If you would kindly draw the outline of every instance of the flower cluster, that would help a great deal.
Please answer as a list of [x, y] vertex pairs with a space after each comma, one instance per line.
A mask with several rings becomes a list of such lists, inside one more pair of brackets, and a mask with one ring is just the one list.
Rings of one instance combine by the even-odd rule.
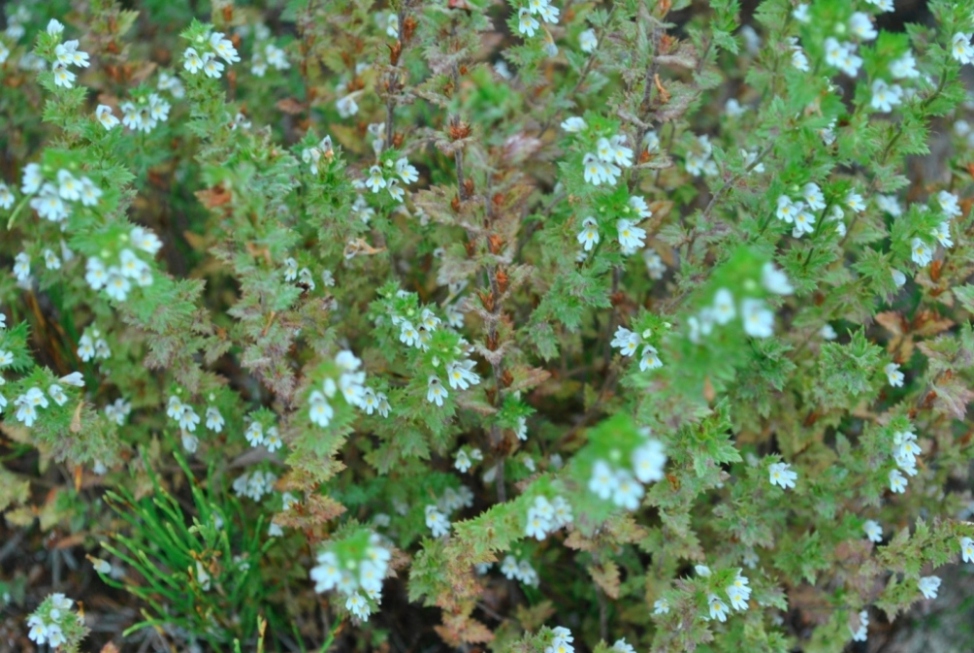
[[111, 355], [111, 350], [106, 340], [97, 327], [92, 326], [87, 328], [80, 338], [78, 344], [77, 352], [80, 359], [85, 362], [97, 359], [107, 360]]
[[374, 608], [381, 602], [383, 580], [387, 574], [391, 557], [391, 550], [377, 533], [370, 533], [363, 551], [361, 547], [349, 546], [347, 542], [335, 543], [319, 552], [316, 559], [317, 565], [310, 570], [310, 579], [315, 582], [315, 592], [323, 592], [336, 590], [346, 597], [345, 607], [354, 616], [364, 621], [368, 619]]
[[244, 434], [248, 443], [252, 447], [264, 446], [270, 452], [274, 452], [281, 448], [283, 444], [277, 426], [273, 425], [265, 429], [261, 422], [254, 418], [250, 422]]
[[257, 77], [264, 77], [269, 66], [277, 71], [284, 71], [291, 67], [285, 51], [273, 43], [266, 40], [266, 27], [262, 30], [254, 29], [257, 40], [251, 57], [251, 73]]
[[[770, 337], [773, 333], [774, 315], [762, 298], [743, 296], [738, 305], [730, 289], [720, 287], [715, 293], [711, 306], [706, 307], [699, 311], [697, 315], [688, 317], [689, 337], [692, 342], [700, 342], [701, 336], [707, 336], [712, 332], [714, 324], [726, 325], [740, 314], [744, 331], [749, 336], [760, 338]], [[789, 295], [794, 291], [786, 276], [771, 263], [767, 263], [762, 267], [761, 282], [764, 289], [774, 294]], [[755, 289], [753, 282], [745, 282], [744, 289]]]
[[551, 629], [551, 642], [544, 648], [544, 653], [574, 653], [573, 640], [573, 636], [567, 627], [557, 626]]
[[889, 474], [889, 483], [891, 491], [895, 493], [904, 493], [907, 485], [907, 480], [900, 472], [904, 472], [909, 476], [917, 475], [916, 456], [922, 452], [917, 442], [917, 435], [908, 429], [900, 431], [893, 432], [893, 448], [892, 455], [897, 468], [892, 469]]
[[31, 163], [24, 167], [21, 190], [26, 195], [36, 195], [30, 201], [30, 205], [40, 217], [55, 223], [63, 223], [72, 213], [72, 203], [79, 203], [83, 206], [90, 207], [97, 205], [103, 192], [89, 177], [82, 175], [77, 177], [67, 169], [52, 170], [53, 177], [45, 178], [45, 170], [38, 163]]
[[86, 632], [83, 620], [78, 614], [72, 611], [73, 601], [61, 593], [56, 593], [47, 597], [29, 617], [26, 624], [30, 627], [28, 635], [30, 639], [39, 645], [49, 644], [52, 648], [56, 649], [67, 644], [76, 646]]
[[[149, 93], [134, 100], [121, 103], [119, 107], [122, 113], [122, 124], [132, 130], [148, 133], [155, 129], [158, 124], [168, 120], [171, 104], [157, 93]], [[101, 104], [96, 111], [96, 116], [106, 129], [110, 129], [117, 121], [108, 108]]]
[[631, 466], [612, 465], [608, 461], [600, 459], [595, 461], [587, 488], [603, 500], [610, 500], [616, 505], [631, 511], [637, 509], [644, 492], [642, 485], [662, 479], [666, 458], [662, 442], [648, 437], [645, 442], [633, 450], [630, 459]]
[[327, 427], [335, 415], [332, 403], [339, 389], [348, 405], [365, 409], [371, 414], [372, 410], [379, 410], [380, 414], [387, 415], [389, 410], [386, 395], [373, 391], [367, 407], [366, 400], [369, 389], [364, 385], [366, 373], [360, 369], [361, 361], [351, 351], [343, 350], [335, 357], [335, 363], [339, 369], [338, 383], [330, 376], [323, 381], [321, 390], [313, 390], [309, 396], [309, 418], [312, 423], [322, 427]]
[[[57, 44], [54, 51], [55, 59], [51, 65], [54, 83], [56, 87], [72, 88], [76, 79], [76, 74], [70, 70], [71, 66], [86, 68], [90, 66], [89, 55], [83, 51], [79, 49], [79, 40], [70, 40]], [[64, 26], [54, 18], [47, 25], [47, 33], [59, 38], [63, 32]]]
[[236, 478], [231, 486], [238, 497], [248, 497], [256, 501], [260, 501], [264, 496], [269, 494], [273, 491], [273, 487], [277, 480], [277, 476], [271, 472], [267, 471], [256, 470], [249, 473], [245, 473]]
[[532, 587], [537, 587], [539, 583], [539, 577], [537, 572], [526, 558], [519, 560], [514, 555], [507, 555], [502, 562], [500, 568], [500, 572], [509, 580], [516, 580]]
[[573, 522], [574, 518], [569, 504], [562, 496], [557, 496], [549, 502], [545, 496], [537, 496], [527, 513], [527, 522], [525, 533], [528, 537], [533, 537], [540, 541], [545, 539], [547, 535]]
[[[609, 137], [599, 137], [596, 146], [596, 151], [587, 153], [583, 156], [584, 180], [596, 186], [604, 184], [615, 186], [623, 168], [630, 168], [633, 163], [633, 150], [627, 146], [627, 137], [623, 134], [616, 134]], [[620, 229], [620, 243], [623, 239]]]
[[868, 610], [863, 610], [858, 613], [859, 626], [856, 630], [852, 630], [852, 637], [853, 641], [863, 642], [867, 640], [868, 633], [869, 619]]
[[213, 32], [206, 36], [200, 35], [195, 41], [196, 47], [188, 47], [183, 55], [183, 68], [192, 75], [196, 75], [202, 70], [205, 76], [215, 79], [221, 77], [225, 65], [218, 60], [221, 59], [229, 65], [240, 61], [240, 57], [232, 43], [222, 32]]
[[[317, 175], [319, 170], [318, 165], [323, 156], [329, 162], [334, 156], [334, 152], [331, 137], [327, 135], [321, 139], [318, 145], [302, 149], [301, 154], [302, 161], [309, 165], [310, 170], [313, 175]], [[294, 280], [292, 278], [287, 280]]]
[[558, 23], [560, 13], [559, 9], [549, 2], [549, 0], [528, 0], [528, 6], [518, 9], [518, 32], [523, 35], [529, 37], [533, 37], [541, 25], [535, 16], [540, 16], [541, 20], [547, 23]]
[[610, 345], [618, 349], [623, 356], [632, 357], [642, 344], [639, 367], [640, 371], [645, 371], [660, 368], [663, 364], [658, 355], [658, 350], [650, 344], [643, 344], [644, 340], [652, 337], [652, 331], [648, 329], [639, 334], [620, 326], [616, 331]]
[[454, 467], [462, 473], [466, 473], [472, 467], [473, 461], [479, 462], [483, 460], [483, 452], [478, 448], [473, 448], [468, 452], [464, 449], [459, 450], [455, 457]]
[[404, 202], [405, 192], [400, 185], [400, 178], [404, 184], [415, 183], [419, 178], [418, 170], [405, 158], [399, 158], [393, 163], [392, 159], [387, 159], [384, 166], [374, 165], [369, 168], [369, 176], [361, 183], [373, 193], [377, 193], [385, 188], [394, 200], [400, 203]]

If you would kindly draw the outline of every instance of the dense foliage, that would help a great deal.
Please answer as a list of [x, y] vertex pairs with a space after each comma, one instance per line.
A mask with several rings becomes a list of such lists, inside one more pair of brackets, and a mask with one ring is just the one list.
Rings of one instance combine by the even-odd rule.
[[[765, 0], [743, 15], [737, 0], [564, 0], [268, 0], [251, 5], [146, 0], [133, 9], [112, 0], [6, 2], [6, 30], [0, 36], [0, 503], [15, 559], [41, 561], [0, 570], [0, 609], [17, 617], [16, 650], [42, 644], [74, 652], [84, 639], [178, 650], [474, 650], [559, 653], [578, 651], [838, 651], [939, 590], [938, 566], [974, 557], [967, 406], [974, 397], [974, 240], [974, 130], [961, 70], [974, 61], [974, 8], [967, 2], [932, 0], [917, 24], [892, 21], [893, 0]], [[136, 606], [124, 623], [104, 621], [111, 605]], [[936, 166], [918, 163], [936, 146]]]

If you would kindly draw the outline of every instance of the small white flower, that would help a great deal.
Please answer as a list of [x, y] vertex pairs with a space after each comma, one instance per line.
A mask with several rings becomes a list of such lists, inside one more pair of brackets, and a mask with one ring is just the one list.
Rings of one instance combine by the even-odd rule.
[[939, 588], [941, 584], [941, 579], [936, 576], [929, 576], [925, 577], [921, 577], [918, 581], [918, 588], [923, 596], [927, 599], [934, 599], [937, 597]]
[[599, 243], [600, 239], [597, 223], [595, 219], [591, 217], [586, 217], [582, 223], [582, 228], [577, 237], [578, 242], [582, 245], [584, 251], [591, 251], [594, 246]]
[[203, 68], [204, 62], [195, 49], [191, 47], [184, 52], [184, 69], [191, 74], [196, 74]]
[[443, 405], [444, 399], [448, 397], [448, 392], [436, 376], [431, 376], [428, 378], [427, 401], [431, 403], [435, 403], [439, 408]]
[[540, 26], [540, 24], [531, 14], [530, 10], [526, 8], [520, 8], [518, 15], [518, 30], [520, 34], [530, 37], [533, 37]]
[[728, 610], [727, 606], [719, 597], [714, 594], [709, 594], [707, 599], [709, 610], [709, 619], [711, 620], [716, 619], [721, 622], [725, 622]]
[[921, 267], [925, 267], [932, 261], [933, 251], [924, 241], [917, 237], [914, 237], [911, 242], [911, 257], [914, 263]]
[[774, 314], [768, 309], [763, 301], [759, 299], [744, 299], [741, 304], [741, 309], [743, 321], [744, 329], [747, 334], [753, 337], [764, 338], [773, 335]]
[[907, 486], [906, 478], [903, 476], [899, 469], [892, 469], [889, 474], [889, 480], [890, 490], [894, 493], [904, 493]]
[[890, 63], [889, 70], [892, 76], [897, 79], [911, 79], [920, 77], [920, 73], [916, 68], [916, 61], [912, 51], [908, 51], [903, 55]]
[[641, 228], [636, 226], [632, 221], [625, 219], [621, 219], [617, 221], [618, 240], [624, 254], [631, 253], [645, 245], [646, 232]]
[[968, 64], [974, 62], [974, 49], [970, 42], [972, 37], [971, 33], [958, 32], [952, 37], [951, 52], [951, 56], [962, 64]]
[[606, 500], [612, 496], [616, 489], [618, 482], [616, 475], [606, 462], [599, 460], [594, 463], [592, 474], [587, 487], [600, 498]]
[[797, 477], [797, 473], [792, 471], [788, 463], [779, 462], [772, 464], [769, 468], [769, 479], [772, 485], [777, 485], [784, 489], [795, 488]]
[[853, 641], [858, 641], [862, 642], [867, 641], [869, 620], [868, 613], [866, 610], [861, 610], [858, 615], [859, 621], [859, 628], [853, 632], [852, 637]]
[[566, 132], [571, 133], [576, 133], [586, 129], [587, 126], [585, 122], [581, 117], [571, 116], [563, 121], [561, 124], [561, 128]]
[[450, 523], [442, 512], [434, 505], [427, 505], [425, 508], [425, 522], [427, 526], [431, 530], [433, 537], [440, 537], [447, 534], [450, 528]]
[[884, 367], [884, 371], [888, 379], [890, 385], [894, 387], [903, 387], [904, 375], [899, 369], [899, 365], [895, 363], [889, 363]]
[[588, 29], [580, 33], [579, 38], [579, 47], [583, 52], [590, 53], [594, 51], [598, 44], [597, 37], [593, 29]]
[[226, 61], [227, 64], [232, 64], [240, 61], [240, 58], [231, 41], [225, 37], [223, 33], [219, 32], [215, 32], [210, 35], [209, 40], [210, 45], [215, 53]]
[[415, 167], [410, 164], [408, 160], [404, 158], [401, 158], [396, 161], [395, 165], [396, 173], [400, 176], [404, 183], [412, 183], [418, 181], [419, 177], [418, 172]]
[[961, 555], [964, 562], [970, 563], [974, 562], [974, 539], [967, 537], [960, 538]]
[[365, 181], [365, 185], [374, 193], [376, 193], [387, 186], [387, 183], [383, 176], [381, 167], [377, 165], [373, 165], [369, 170], [370, 174], [369, 178]]
[[895, 84], [889, 85], [881, 79], [876, 79], [872, 85], [872, 96], [870, 101], [870, 105], [874, 110], [884, 113], [889, 113], [893, 107], [900, 105], [902, 102], [903, 92], [901, 87]]
[[[58, 406], [63, 406], [67, 402], [68, 398], [61, 387], [61, 386], [54, 384], [48, 388], [48, 394]], [[1, 351], [0, 355], [2, 355]]]
[[216, 407], [211, 406], [206, 409], [205, 416], [205, 425], [208, 429], [217, 433], [221, 432], [225, 424], [224, 418]]
[[736, 315], [736, 310], [733, 295], [727, 288], [719, 288], [715, 294], [713, 304], [713, 316], [716, 323], [723, 325], [731, 321]]
[[661, 480], [664, 475], [664, 469], [667, 458], [662, 443], [655, 439], [651, 439], [633, 451], [632, 458], [634, 473], [639, 481], [646, 484]]
[[809, 4], [802, 3], [797, 6], [792, 12], [792, 17], [799, 22], [804, 23], [810, 23]]
[[661, 598], [656, 600], [653, 605], [653, 615], [662, 615], [670, 613], [670, 607], [668, 602], [665, 598]]
[[96, 118], [106, 130], [109, 130], [116, 126], [120, 123], [119, 119], [113, 115], [111, 107], [101, 104], [96, 107], [95, 116]]
[[794, 202], [788, 197], [782, 194], [777, 201], [776, 216], [781, 220], [790, 224], [794, 223], [795, 217], [801, 212], [804, 207], [804, 202]]
[[896, 197], [891, 195], [876, 195], [876, 203], [879, 208], [894, 217], [900, 217], [902, 214], [902, 209]]
[[30, 260], [29, 255], [24, 252], [20, 252], [15, 257], [15, 263], [13, 267], [13, 273], [18, 282], [25, 283], [30, 277]]
[[855, 12], [851, 17], [849, 23], [850, 29], [853, 34], [859, 38], [865, 41], [873, 40], [878, 36], [878, 32], [876, 31], [868, 14], [861, 12]]
[[947, 191], [940, 191], [936, 197], [938, 203], [942, 211], [950, 218], [956, 217], [960, 217], [962, 213], [957, 195]]
[[867, 520], [863, 525], [863, 529], [869, 541], [876, 543], [880, 543], [883, 537], [881, 524], [873, 520]]
[[643, 347], [639, 365], [640, 371], [646, 371], [659, 368], [663, 366], [661, 359], [659, 358], [657, 348], [647, 344]]
[[618, 327], [610, 344], [611, 347], [620, 349], [620, 353], [624, 356], [631, 356], [636, 352], [638, 347], [641, 342], [641, 337], [637, 334], [621, 326]]
[[224, 69], [224, 64], [220, 63], [212, 53], [207, 52], [202, 56], [203, 65], [202, 69], [206, 76], [215, 79], [220, 77]]

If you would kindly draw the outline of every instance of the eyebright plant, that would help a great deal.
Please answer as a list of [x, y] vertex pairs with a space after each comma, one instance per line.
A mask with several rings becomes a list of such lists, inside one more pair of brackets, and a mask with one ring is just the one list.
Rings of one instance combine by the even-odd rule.
[[[21, 641], [73, 651], [91, 628], [91, 643], [209, 650], [420, 649], [483, 647], [521, 653], [842, 650], [921, 602], [936, 602], [947, 563], [974, 564], [968, 411], [974, 380], [974, 102], [961, 77], [974, 60], [974, 12], [967, 2], [931, 0], [923, 17], [896, 14], [893, 0], [764, 0], [747, 13], [736, 0], [526, 1], [440, 0], [176, 3], [148, 0], [136, 12], [113, 0], [36, 2], [6, 2], [0, 61], [4, 164], [0, 168], [0, 506], [16, 562], [0, 575], [3, 605], [18, 611]], [[104, 613], [119, 590], [131, 605], [124, 624]]]

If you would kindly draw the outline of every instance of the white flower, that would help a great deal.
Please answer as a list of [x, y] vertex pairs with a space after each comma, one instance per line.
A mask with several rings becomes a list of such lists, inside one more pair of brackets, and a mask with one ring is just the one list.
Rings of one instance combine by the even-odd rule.
[[25, 194], [33, 194], [39, 189], [44, 180], [41, 169], [39, 164], [35, 163], [29, 163], [24, 168], [22, 176], [22, 182], [21, 191]]
[[896, 197], [891, 195], [876, 195], [876, 203], [879, 208], [894, 217], [898, 217], [902, 215], [902, 209]]
[[50, 35], [60, 35], [64, 30], [64, 26], [61, 22], [54, 18], [49, 20], [46, 28], [46, 32]]
[[797, 473], [792, 471], [788, 463], [779, 462], [769, 466], [769, 480], [772, 485], [777, 485], [784, 489], [794, 488], [797, 477]]
[[526, 417], [522, 416], [518, 417], [515, 429], [515, 434], [519, 441], [527, 441], [527, 422]]
[[588, 29], [580, 33], [579, 38], [579, 46], [581, 50], [587, 53], [590, 53], [594, 51], [598, 44], [597, 38], [594, 29]]
[[[78, 387], [84, 387], [84, 381], [81, 372], [76, 371], [64, 376], [59, 379], [59, 381], [67, 385]], [[2, 326], [2, 319], [0, 319], [0, 326]]]
[[58, 406], [63, 406], [67, 402], [68, 398], [61, 387], [61, 386], [54, 384], [48, 388], [48, 394]]
[[540, 26], [540, 24], [531, 14], [530, 10], [526, 8], [520, 8], [518, 15], [518, 30], [520, 34], [530, 37], [533, 37]]
[[30, 277], [30, 260], [29, 255], [24, 252], [20, 252], [15, 257], [15, 263], [13, 267], [13, 273], [18, 282], [25, 283]]
[[974, 562], [974, 539], [967, 537], [960, 538], [961, 555], [964, 562], [970, 563]]
[[882, 528], [880, 524], [873, 520], [867, 520], [863, 525], [863, 529], [870, 542], [879, 543], [882, 541]]
[[773, 333], [774, 315], [771, 311], [767, 309], [763, 300], [757, 299], [744, 299], [741, 304], [741, 308], [744, 328], [745, 332], [750, 336], [759, 338], [770, 337]]
[[61, 196], [58, 187], [50, 183], [44, 183], [38, 195], [30, 200], [30, 206], [37, 211], [39, 217], [46, 219], [53, 222], [60, 222], [70, 215], [70, 209]]
[[796, 37], [788, 37], [789, 47], [791, 51], [791, 65], [796, 69], [803, 72], [808, 72], [810, 68], [809, 62], [807, 56], [801, 46], [800, 46]]
[[866, 41], [872, 40], [876, 38], [878, 34], [873, 25], [869, 15], [862, 12], [854, 12], [850, 19], [849, 24], [852, 33], [859, 38]]
[[8, 366], [12, 364], [14, 359], [12, 352], [5, 350], [0, 350], [0, 368]]
[[614, 473], [616, 477], [612, 497], [613, 503], [628, 510], [635, 510], [639, 507], [639, 503], [644, 494], [643, 488], [629, 472], [625, 470], [619, 470]]
[[804, 185], [802, 189], [802, 196], [805, 202], [811, 210], [816, 211], [824, 209], [826, 205], [823, 194], [820, 187], [816, 183], [811, 182]]
[[887, 376], [890, 385], [894, 387], [903, 387], [904, 375], [899, 369], [899, 365], [895, 363], [889, 363], [884, 367], [884, 371]]
[[725, 622], [728, 609], [726, 605], [719, 597], [714, 594], [709, 594], [707, 600], [709, 608], [709, 619], [711, 620], [716, 619], [721, 622]]
[[209, 40], [210, 46], [216, 54], [229, 64], [232, 64], [240, 61], [240, 58], [231, 41], [225, 37], [223, 33], [219, 32], [215, 32], [210, 35]]
[[480, 383], [480, 377], [473, 371], [474, 361], [468, 359], [463, 361], [454, 361], [446, 365], [448, 380], [450, 388], [464, 390], [471, 386]]
[[914, 263], [921, 267], [924, 267], [932, 261], [933, 251], [924, 241], [917, 237], [914, 237], [911, 242], [911, 257]]
[[916, 61], [912, 51], [908, 51], [903, 55], [890, 63], [889, 68], [890, 74], [897, 79], [907, 79], [918, 78], [920, 74], [916, 67]]
[[448, 397], [448, 392], [436, 376], [429, 376], [428, 380], [427, 401], [441, 407], [443, 404], [444, 399]]
[[621, 219], [617, 221], [618, 238], [623, 254], [631, 253], [637, 249], [642, 248], [645, 243], [646, 232], [642, 228], [635, 226], [632, 221], [625, 219]]
[[603, 183], [614, 185], [621, 173], [621, 169], [614, 164], [601, 161], [594, 153], [587, 153], [583, 158], [584, 173], [583, 174], [585, 180], [590, 183], [597, 186]]
[[96, 118], [106, 130], [109, 130], [116, 126], [120, 123], [119, 119], [114, 116], [111, 107], [101, 104], [96, 107], [95, 116]]
[[442, 512], [434, 505], [427, 505], [425, 508], [425, 523], [429, 529], [430, 527], [433, 537], [440, 537], [447, 534], [450, 528], [450, 523]]
[[462, 473], [466, 473], [471, 468], [472, 464], [468, 454], [464, 450], [460, 450], [456, 455], [455, 460], [454, 467]]
[[256, 447], [265, 443], [262, 423], [256, 421], [252, 421], [245, 431], [245, 438], [252, 447]]
[[616, 475], [605, 461], [599, 460], [594, 463], [592, 475], [589, 481], [588, 488], [600, 498], [606, 500], [610, 498], [616, 490], [618, 482]]
[[921, 577], [918, 581], [918, 588], [923, 596], [927, 599], [935, 599], [937, 596], [939, 588], [941, 584], [941, 579], [936, 576], [929, 576], [925, 577]]
[[540, 541], [544, 539], [552, 528], [550, 518], [545, 518], [545, 515], [534, 507], [528, 509], [527, 518], [527, 523], [525, 533], [526, 537], [532, 537]]
[[264, 443], [268, 451], [273, 453], [282, 447], [283, 443], [280, 437], [279, 431], [276, 426], [270, 426], [266, 434]]
[[962, 211], [959, 205], [958, 197], [953, 193], [946, 191], [940, 191], [937, 195], [937, 200], [943, 212], [949, 217], [959, 217], [962, 215]]
[[861, 610], [858, 615], [859, 621], [859, 628], [853, 632], [852, 637], [853, 641], [858, 641], [862, 642], [867, 641], [869, 620], [868, 613], [866, 610]]
[[970, 42], [972, 37], [971, 33], [958, 32], [953, 35], [951, 47], [951, 56], [962, 64], [968, 64], [974, 62], [974, 47], [972, 47]]
[[333, 552], [329, 551], [325, 551], [318, 554], [317, 559], [317, 565], [311, 569], [310, 574], [311, 580], [315, 581], [315, 592], [323, 592], [331, 590], [336, 587], [341, 577], [341, 572], [337, 558]]
[[889, 85], [881, 79], [876, 79], [872, 85], [872, 97], [869, 105], [875, 110], [884, 113], [889, 113], [893, 107], [901, 104], [903, 92], [901, 87], [895, 84]]
[[191, 74], [196, 74], [203, 68], [204, 62], [194, 48], [190, 47], [184, 53], [184, 69]]
[[225, 423], [224, 419], [219, 411], [216, 407], [210, 406], [205, 410], [205, 425], [208, 429], [217, 433], [221, 432]]
[[713, 304], [713, 313], [714, 321], [721, 325], [726, 324], [732, 320], [736, 315], [736, 310], [732, 293], [726, 288], [719, 288], [715, 294]]
[[199, 416], [195, 412], [190, 405], [184, 405], [178, 420], [180, 427], [184, 430], [191, 433], [195, 432], [196, 427], [200, 420]]
[[578, 242], [582, 245], [584, 251], [590, 251], [595, 245], [599, 243], [600, 239], [596, 220], [591, 217], [586, 217], [582, 223], [582, 228], [577, 237]]
[[131, 405], [123, 399], [119, 398], [112, 404], [106, 405], [104, 409], [106, 416], [120, 426], [124, 425], [125, 421], [131, 410]]
[[218, 61], [216, 57], [211, 52], [205, 52], [202, 58], [203, 64], [203, 71], [206, 76], [215, 79], [220, 77], [224, 69], [224, 65]]
[[[540, 9], [539, 14], [541, 16], [542, 20], [548, 23], [557, 23], [560, 15], [560, 10], [552, 4], [548, 3]], [[554, 44], [549, 42], [549, 55], [553, 57], [555, 52], [551, 52], [551, 47], [554, 47]]]
[[399, 180], [394, 178], [387, 183], [387, 189], [394, 200], [401, 203], [404, 199], [404, 189], [399, 186]]
[[377, 165], [373, 165], [369, 170], [370, 174], [369, 178], [365, 181], [365, 185], [374, 193], [376, 193], [380, 190], [386, 187], [387, 183], [383, 176], [381, 168]]
[[634, 450], [632, 456], [632, 462], [635, 475], [638, 480], [645, 484], [661, 480], [664, 475], [664, 467], [667, 459], [662, 443], [654, 439], [650, 439], [644, 444]]
[[659, 357], [657, 349], [652, 346], [647, 344], [643, 348], [639, 366], [641, 372], [662, 367], [663, 363]]
[[418, 181], [419, 177], [418, 172], [415, 167], [410, 164], [408, 160], [404, 158], [401, 158], [396, 161], [395, 166], [396, 171], [400, 176], [404, 183], [412, 183]]
[[795, 217], [801, 212], [804, 207], [804, 202], [794, 202], [788, 197], [782, 194], [777, 201], [776, 216], [781, 220], [789, 224], [794, 223]]
[[762, 285], [770, 292], [781, 295], [788, 295], [793, 293], [794, 289], [784, 273], [776, 268], [772, 262], [766, 262], [762, 268]]
[[653, 615], [662, 615], [670, 613], [670, 607], [668, 602], [665, 598], [661, 598], [656, 600], [653, 605]]
[[732, 608], [736, 610], [746, 610], [748, 607], [748, 601], [752, 592], [747, 578], [741, 575], [739, 570], [737, 575], [730, 585], [725, 590], [731, 602]]
[[867, 3], [877, 6], [880, 11], [889, 12], [894, 11], [894, 7], [893, 0], [866, 0]]
[[111, 298], [120, 302], [125, 300], [131, 288], [131, 283], [122, 273], [119, 267], [112, 266], [107, 269], [107, 279], [105, 283], [105, 290], [107, 295]]
[[623, 356], [632, 356], [636, 351], [641, 341], [641, 337], [637, 334], [621, 326], [618, 327], [610, 344], [613, 348], [618, 348]]
[[804, 23], [810, 23], [809, 8], [809, 4], [802, 3], [797, 6], [792, 12], [792, 16], [796, 21]]
[[563, 121], [561, 124], [561, 128], [568, 133], [575, 133], [584, 130], [587, 126], [585, 122], [581, 117], [571, 116]]
[[907, 482], [905, 478], [901, 473], [899, 469], [892, 469], [889, 474], [889, 480], [890, 490], [895, 493], [904, 493], [907, 486]]

